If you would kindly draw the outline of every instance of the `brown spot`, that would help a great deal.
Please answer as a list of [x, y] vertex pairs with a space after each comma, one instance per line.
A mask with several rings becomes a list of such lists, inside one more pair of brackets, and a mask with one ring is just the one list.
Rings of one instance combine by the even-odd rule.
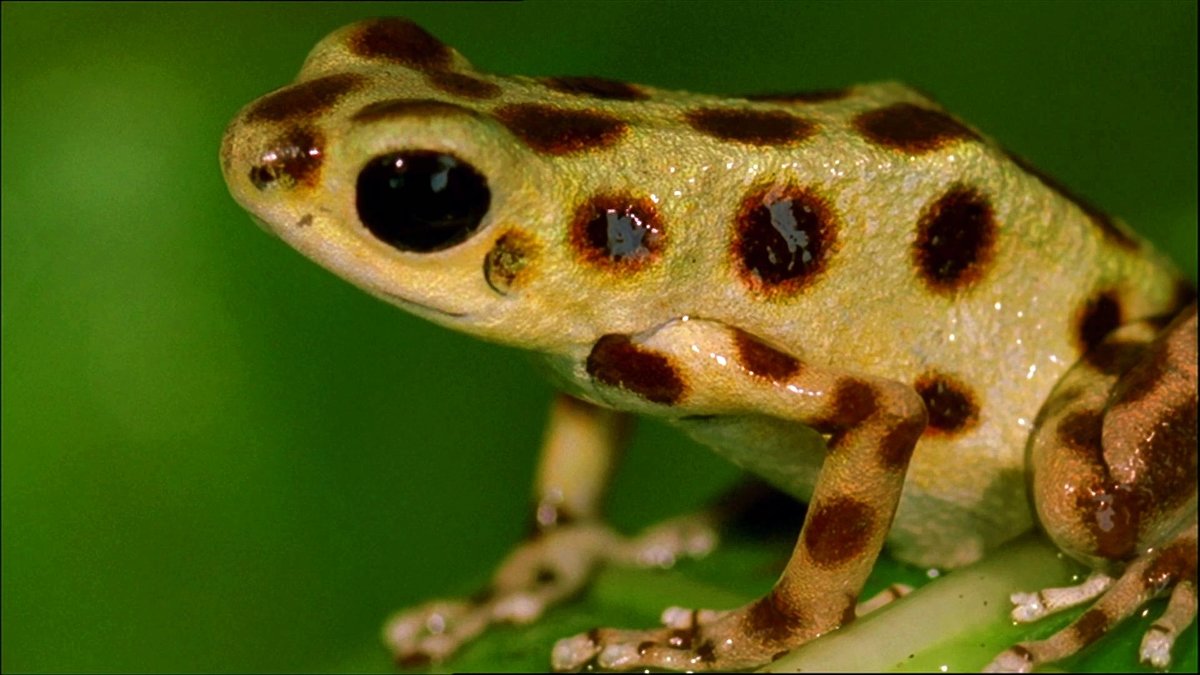
[[655, 647], [656, 643], [652, 641], [644, 641], [639, 643], [637, 647], [637, 653], [640, 655], [644, 655], [651, 648]]
[[1056, 179], [1043, 172], [1021, 157], [1010, 152], [1006, 152], [1007, 156], [1022, 169], [1039, 180], [1043, 185], [1079, 207], [1105, 237], [1120, 247], [1130, 250], [1136, 250], [1139, 245], [1136, 238], [1113, 220], [1110, 216], [1102, 212], [1093, 205], [1070, 190]]
[[977, 134], [950, 116], [942, 112], [907, 103], [898, 103], [887, 107], [862, 113], [855, 118], [854, 125], [858, 131], [874, 143], [912, 154], [921, 154], [936, 150], [956, 141], [971, 140], [980, 140]]
[[950, 293], [967, 289], [981, 278], [994, 253], [997, 230], [993, 209], [989, 200], [977, 190], [960, 184], [955, 184], [941, 197], [925, 208], [917, 223], [917, 237], [913, 247], [913, 258], [925, 283], [936, 292]]
[[888, 430], [879, 443], [878, 454], [881, 466], [887, 471], [902, 471], [906, 469], [917, 442], [926, 427], [926, 417], [920, 417], [903, 419], [892, 428]]
[[568, 94], [604, 100], [639, 101], [650, 97], [635, 85], [628, 83], [599, 77], [583, 76], [545, 77], [540, 80], [545, 86], [555, 91]]
[[685, 115], [686, 121], [696, 130], [721, 140], [756, 145], [781, 145], [798, 143], [815, 134], [817, 125], [813, 122], [779, 110], [757, 110], [714, 108], [705, 108], [688, 111]]
[[870, 505], [851, 497], [834, 497], [815, 504], [815, 510], [810, 511], [802, 531], [802, 539], [809, 557], [818, 567], [829, 568], [839, 566], [857, 559], [866, 552], [876, 531], [876, 517], [874, 509]]
[[488, 586], [472, 594], [468, 599], [469, 602], [474, 605], [483, 605], [493, 600], [496, 596], [495, 588]]
[[368, 79], [361, 75], [350, 73], [342, 73], [319, 78], [287, 87], [258, 100], [247, 111], [244, 116], [245, 122], [280, 122], [310, 118], [333, 108], [344, 96], [366, 84]]
[[676, 629], [671, 631], [667, 641], [669, 646], [678, 649], [691, 649], [695, 635], [699, 627], [694, 618], [690, 629]]
[[478, 113], [468, 108], [434, 99], [401, 99], [397, 98], [378, 101], [367, 105], [352, 115], [351, 120], [357, 122], [373, 122], [402, 117], [437, 117], [462, 116], [479, 117]]
[[1195, 495], [1197, 470], [1197, 400], [1194, 391], [1188, 400], [1163, 410], [1153, 426], [1153, 431], [1139, 443], [1138, 454], [1142, 468], [1139, 487], [1143, 494], [1153, 495], [1149, 505], [1162, 510], [1168, 510]]
[[556, 570], [547, 566], [541, 566], [537, 568], [535, 578], [535, 583], [540, 584], [551, 584], [558, 580], [559, 576]]
[[1102, 462], [1102, 428], [1103, 412], [1095, 410], [1078, 410], [1067, 414], [1059, 423], [1056, 429], [1056, 436], [1060, 445], [1080, 453], [1081, 457], [1090, 462], [1097, 463]]
[[[1172, 372], [1184, 372], [1189, 365], [1182, 354], [1174, 355], [1171, 345], [1188, 341], [1194, 345], [1196, 341], [1195, 322], [1189, 331], [1185, 325], [1196, 310], [1192, 307], [1177, 315], [1171, 325], [1160, 330], [1155, 340], [1148, 345], [1142, 345], [1136, 356], [1141, 357], [1125, 371], [1110, 395], [1110, 406], [1125, 405], [1152, 400], [1156, 392], [1162, 391]], [[1088, 354], [1088, 361], [1094, 363], [1110, 344], [1106, 342]], [[1194, 368], [1194, 347], [1193, 350], [1179, 350], [1191, 354], [1192, 367]]]
[[788, 380], [798, 371], [800, 364], [797, 359], [768, 345], [752, 335], [739, 329], [733, 329], [734, 344], [738, 352], [738, 362], [753, 375], [777, 382]]
[[1075, 511], [1082, 525], [1088, 529], [1093, 537], [1095, 554], [1111, 560], [1125, 560], [1136, 554], [1138, 533], [1143, 507], [1141, 493], [1111, 480], [1103, 457], [1102, 434], [1103, 412], [1094, 410], [1078, 410], [1067, 414], [1059, 423], [1055, 431], [1058, 442], [1065, 449], [1078, 454], [1078, 460], [1088, 464], [1088, 474], [1082, 477], [1075, 499]]
[[1032, 654], [1028, 649], [1023, 646], [1018, 644], [1019, 645], [1014, 645], [1007, 650], [1009, 653], [1014, 655], [1027, 663], [1033, 663], [1034, 659]]
[[975, 426], [978, 420], [979, 408], [974, 396], [967, 385], [954, 377], [941, 373], [930, 371], [918, 378], [913, 386], [924, 402], [928, 413], [928, 425], [925, 432], [933, 434], [957, 435]]
[[431, 86], [441, 91], [463, 98], [481, 100], [494, 98], [500, 95], [502, 90], [498, 85], [472, 76], [445, 70], [437, 70], [428, 72], [425, 79]]
[[396, 664], [399, 668], [410, 669], [427, 668], [432, 662], [432, 658], [426, 652], [416, 651], [396, 658]]
[[748, 608], [745, 615], [746, 631], [752, 636], [764, 642], [784, 642], [796, 634], [803, 626], [805, 622], [798, 607], [794, 607], [774, 588], [770, 593], [756, 601]]
[[607, 385], [621, 388], [652, 402], [669, 405], [677, 403], [684, 395], [686, 388], [682, 379], [667, 357], [644, 349], [634, 344], [627, 335], [607, 334], [597, 341], [587, 359], [586, 368], [588, 374], [598, 381]]
[[845, 593], [844, 605], [838, 625], [840, 627], [845, 626], [853, 622], [856, 618], [856, 597], [850, 593]]
[[312, 214], [306, 214], [299, 219], [296, 224], [297, 227], [302, 228], [309, 227], [313, 222], [314, 218]]
[[659, 259], [666, 239], [665, 230], [654, 204], [649, 198], [622, 194], [611, 193], [594, 196], [579, 206], [572, 219], [569, 231], [571, 245], [580, 259], [597, 267], [613, 270], [632, 271], [638, 270]]
[[249, 179], [259, 191], [274, 188], [290, 189], [298, 185], [312, 185], [316, 183], [323, 160], [323, 149], [324, 139], [316, 132], [310, 129], [300, 128], [291, 131], [271, 144], [269, 149], [260, 156], [259, 163], [249, 170]]
[[588, 639], [592, 644], [599, 645], [601, 641], [601, 628], [595, 627], [587, 631], [586, 635]]
[[792, 294], [808, 286], [820, 276], [838, 245], [838, 220], [834, 211], [825, 199], [814, 190], [793, 186], [766, 185], [754, 188], [744, 197], [736, 217], [732, 248], [733, 261], [743, 280], [753, 291]]
[[1173, 543], [1158, 552], [1147, 567], [1142, 578], [1143, 585], [1151, 594], [1156, 594], [1181, 581], [1190, 581], [1194, 584], [1197, 571], [1197, 551], [1195, 539], [1188, 538]]
[[769, 93], [748, 95], [744, 98], [753, 101], [785, 103], [817, 103], [833, 101], [843, 99], [849, 95], [850, 89], [836, 89], [815, 90], [799, 92]]
[[696, 648], [695, 652], [700, 661], [706, 663], [714, 663], [716, 659], [714, 643], [710, 640], [706, 640]]
[[1078, 645], [1085, 646], [1094, 642], [1104, 635], [1110, 625], [1110, 618], [1102, 609], [1094, 608], [1084, 613], [1074, 622], [1068, 628], [1075, 636]]
[[1118, 376], [1124, 374], [1141, 361], [1147, 352], [1148, 343], [1144, 342], [1121, 340], [1105, 340], [1093, 349], [1087, 352], [1086, 361], [1101, 373], [1110, 376]]
[[1099, 293], [1089, 298], [1077, 313], [1075, 318], [1077, 342], [1080, 352], [1086, 357], [1113, 330], [1120, 326], [1124, 320], [1122, 307], [1115, 292], [1108, 290]]
[[564, 155], [609, 147], [618, 142], [628, 129], [627, 123], [605, 113], [583, 110], [569, 110], [541, 104], [512, 104], [494, 111], [496, 118], [530, 147], [536, 151], [552, 155]]
[[452, 60], [452, 50], [435, 37], [410, 20], [397, 18], [387, 18], [363, 22], [348, 39], [348, 47], [351, 52], [363, 58], [388, 61], [419, 70], [430, 70], [448, 67]]
[[824, 433], [849, 429], [858, 425], [876, 412], [878, 408], [877, 396], [873, 387], [863, 381], [851, 378], [846, 378], [839, 381], [831, 396], [827, 398], [829, 409], [824, 416], [812, 422], [814, 428]]
[[788, 650], [785, 650], [774, 653], [771, 658], [771, 662], [777, 661], [790, 653]]
[[538, 247], [532, 236], [519, 229], [511, 229], [500, 235], [484, 259], [483, 272], [489, 287], [505, 296], [514, 288], [522, 286], [529, 276], [530, 266], [538, 251]]

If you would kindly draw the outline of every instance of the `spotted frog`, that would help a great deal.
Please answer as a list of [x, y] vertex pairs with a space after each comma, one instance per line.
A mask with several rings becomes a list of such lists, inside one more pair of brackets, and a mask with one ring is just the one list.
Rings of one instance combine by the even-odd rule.
[[385, 640], [403, 665], [443, 659], [495, 622], [527, 622], [580, 591], [604, 564], [659, 564], [710, 550], [715, 540], [715, 511], [675, 518], [634, 537], [619, 535], [602, 521], [600, 499], [632, 414], [658, 416], [810, 507], [788, 565], [768, 595], [732, 611], [667, 609], [661, 627], [643, 630], [598, 629], [559, 641], [550, 654], [554, 668], [727, 670], [756, 667], [855, 618], [864, 583], [885, 543], [900, 560], [944, 569], [968, 564], [1038, 523], [1061, 549], [1097, 570], [1083, 586], [1014, 596], [1017, 617], [1029, 620], [1068, 606], [1092, 603], [1076, 621], [1047, 639], [1018, 644], [998, 655], [990, 669], [1023, 671], [1077, 652], [1156, 595], [1170, 594], [1167, 610], [1146, 632], [1140, 656], [1160, 668], [1196, 611], [1196, 310], [1190, 285], [1146, 242], [915, 90], [893, 82], [766, 97], [707, 96], [590, 77], [504, 77], [477, 71], [458, 53], [410, 21], [381, 18], [343, 27], [316, 45], [294, 83], [246, 106], [229, 126], [220, 149], [224, 176], [234, 197], [269, 231], [336, 274], [388, 302], [441, 325], [534, 353], [564, 390], [553, 404], [536, 481], [535, 533], [504, 561], [486, 591], [469, 599], [437, 601], [397, 614], [384, 629]]

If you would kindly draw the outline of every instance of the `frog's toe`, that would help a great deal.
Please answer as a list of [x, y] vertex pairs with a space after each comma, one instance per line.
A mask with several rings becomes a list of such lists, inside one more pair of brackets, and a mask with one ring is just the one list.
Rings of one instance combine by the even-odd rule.
[[429, 636], [443, 633], [451, 625], [470, 611], [471, 607], [467, 602], [437, 600], [420, 606], [397, 612], [385, 623], [382, 634], [384, 642], [396, 655], [417, 651], [419, 644]]
[[1144, 635], [1139, 652], [1141, 661], [1159, 669], [1167, 669], [1171, 660], [1171, 650], [1178, 635], [1194, 621], [1197, 611], [1197, 590], [1195, 585], [1188, 580], [1180, 583], [1174, 588], [1166, 609], [1162, 616], [1149, 627]]
[[560, 672], [566, 672], [578, 670], [594, 659], [601, 649], [598, 635], [599, 629], [595, 629], [589, 632], [558, 640], [552, 649], [551, 662], [554, 670]]

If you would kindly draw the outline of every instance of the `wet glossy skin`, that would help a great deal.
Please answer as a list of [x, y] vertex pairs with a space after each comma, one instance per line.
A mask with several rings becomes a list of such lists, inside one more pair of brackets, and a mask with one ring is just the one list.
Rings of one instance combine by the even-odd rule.
[[[1025, 447], [1045, 402], [1070, 368], [1118, 326], [1173, 314], [1186, 304], [1186, 291], [1168, 262], [1135, 236], [911, 89], [888, 83], [766, 101], [710, 97], [588, 78], [516, 79], [476, 72], [459, 54], [408, 22], [382, 21], [352, 25], [326, 38], [310, 55], [295, 85], [248, 105], [228, 128], [221, 160], [232, 194], [266, 227], [306, 255], [365, 290], [439, 324], [540, 353], [567, 393], [596, 405], [566, 403], [552, 420], [538, 485], [539, 520], [551, 541], [571, 521], [593, 522], [622, 418], [601, 408], [660, 416], [813, 507], [789, 569], [769, 597], [742, 610], [684, 621], [696, 644], [685, 648], [654, 632], [587, 635], [555, 649], [555, 666], [571, 668], [598, 654], [602, 666], [745, 667], [844, 623], [884, 539], [901, 560], [946, 567], [966, 564], [1031, 526]], [[1122, 430], [1158, 425], [1164, 399], [1184, 437], [1151, 451], [1136, 443], [1108, 468], [1133, 467], [1113, 485], [1149, 485], [1126, 551], [1096, 550], [1098, 535], [1085, 524], [1110, 505], [1082, 501], [1038, 512], [1070, 553], [1118, 569], [1147, 546], [1173, 537], [1195, 519], [1195, 367], [1165, 386], [1162, 363], [1185, 364], [1184, 357], [1158, 357], [1159, 369], [1130, 365], [1168, 348], [1148, 345], [1165, 321], [1138, 334], [1138, 352], [1095, 378], [1094, 423], [1119, 447]], [[418, 151], [487, 182], [484, 215], [464, 231], [386, 233], [364, 221], [363, 167], [399, 152], [414, 167]], [[391, 641], [399, 656], [448, 654], [461, 640], [415, 646], [406, 632]], [[558, 546], [611, 560], [596, 529]], [[1149, 456], [1174, 476], [1192, 466], [1192, 480], [1151, 480], [1135, 469]], [[1042, 462], [1059, 483], [1088, 473], [1077, 466], [1063, 472], [1055, 441]], [[1138, 386], [1154, 395], [1123, 396], [1109, 418], [1105, 391]], [[1155, 344], [1182, 344], [1195, 333], [1193, 317]], [[560, 598], [525, 590], [537, 609]], [[513, 620], [512, 600], [487, 620]], [[499, 581], [496, 588], [524, 588], [521, 581]], [[478, 604], [446, 612], [466, 617]], [[1189, 409], [1192, 451], [1185, 452]]]

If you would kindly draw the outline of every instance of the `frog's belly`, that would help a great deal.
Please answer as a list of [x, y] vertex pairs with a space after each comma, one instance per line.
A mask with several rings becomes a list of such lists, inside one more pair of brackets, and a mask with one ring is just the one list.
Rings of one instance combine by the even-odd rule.
[[[994, 448], [996, 434], [977, 433], [948, 440], [927, 436], [920, 441], [910, 464], [897, 514], [888, 538], [889, 549], [899, 560], [923, 566], [956, 567], [975, 561], [987, 552], [1028, 529], [1033, 524], [1024, 482], [1024, 447]], [[685, 418], [674, 421], [677, 426], [730, 461], [804, 502], [809, 500], [825, 454], [825, 439], [818, 431], [766, 416], [724, 416], [712, 418]]]

